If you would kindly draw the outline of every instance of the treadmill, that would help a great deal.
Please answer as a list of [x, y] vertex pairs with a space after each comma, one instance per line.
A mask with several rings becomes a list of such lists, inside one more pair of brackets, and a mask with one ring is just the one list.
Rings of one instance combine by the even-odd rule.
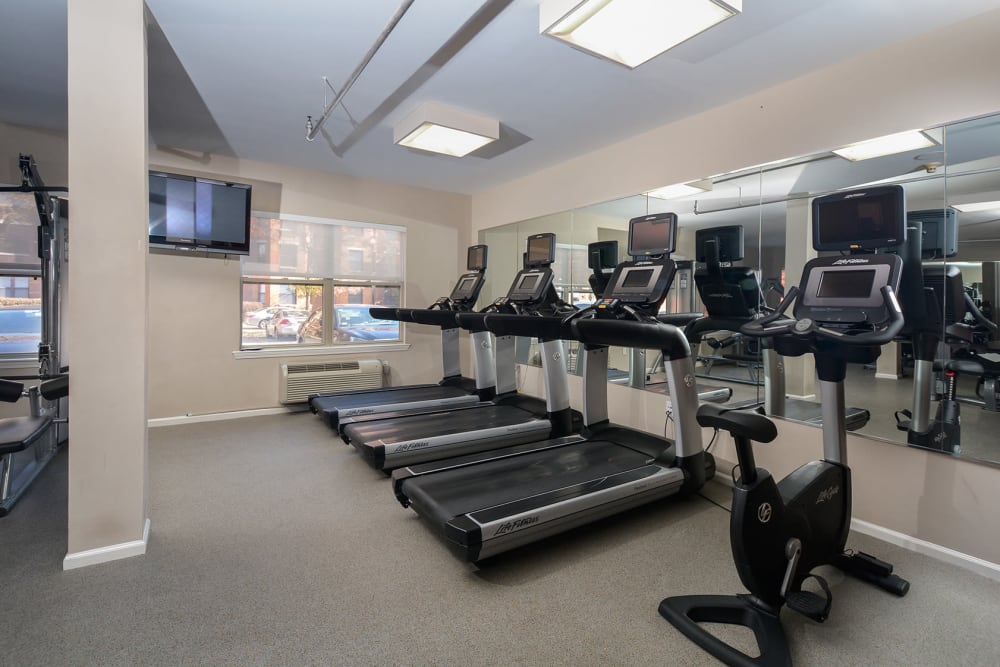
[[[697, 392], [690, 348], [681, 330], [654, 317], [667, 293], [676, 267], [668, 257], [676, 235], [676, 215], [659, 214], [630, 220], [630, 255], [635, 259], [619, 264], [602, 298], [591, 307], [567, 319], [487, 315], [487, 325], [495, 331], [510, 333], [544, 330], [546, 336], [561, 336], [583, 342], [585, 438], [559, 438], [396, 469], [392, 476], [395, 495], [404, 507], [412, 507], [459, 557], [474, 562], [667, 496], [694, 493], [714, 474], [714, 459], [702, 449], [701, 429], [695, 419]], [[673, 442], [645, 432], [615, 425], [608, 421], [607, 386], [608, 345], [661, 349], [669, 383], [676, 437]]]
[[[460, 330], [454, 318], [455, 313], [470, 311], [474, 306], [484, 282], [487, 256], [487, 245], [475, 245], [467, 250], [467, 273], [460, 276], [450, 296], [437, 299], [428, 309], [386, 308], [370, 308], [372, 315], [377, 318], [441, 326], [443, 378], [438, 384], [413, 385], [312, 395], [309, 399], [310, 410], [321, 417], [331, 428], [338, 429], [340, 421], [345, 417], [386, 413], [403, 410], [424, 410], [467, 405], [490, 400], [494, 393], [494, 379], [492, 371], [492, 360], [484, 360], [476, 356], [475, 380], [461, 377], [459, 338]], [[489, 334], [473, 335], [473, 347], [477, 350], [490, 346]]]
[[[570, 435], [579, 431], [582, 425], [582, 415], [569, 406], [566, 358], [561, 339], [548, 339], [533, 330], [524, 335], [540, 336], [547, 397], [542, 399], [517, 393], [513, 375], [513, 336], [497, 332], [497, 369], [510, 367], [510, 382], [498, 383], [499, 391], [491, 403], [441, 412], [428, 412], [389, 419], [368, 419], [344, 425], [340, 437], [356, 448], [370, 465], [380, 470], [391, 470], [400, 466], [506, 446]], [[528, 238], [525, 268], [516, 275], [507, 295], [494, 301], [489, 310], [515, 312], [531, 318], [547, 315], [563, 317], [577, 311], [558, 298], [553, 284], [554, 275], [550, 266], [554, 262], [555, 234], [536, 234]], [[486, 313], [459, 313], [456, 320], [475, 335], [489, 336]]]
[[[592, 272], [588, 279], [590, 287], [596, 298], [602, 297], [618, 264], [618, 240], [608, 240], [589, 243], [588, 248], [588, 266]], [[631, 361], [632, 372], [608, 368], [608, 381], [614, 384], [627, 384], [632, 387], [669, 395], [669, 391], [665, 381], [650, 382], [646, 374], [644, 350], [633, 349]], [[698, 400], [723, 403], [730, 399], [733, 393], [731, 388], [699, 384]], [[702, 313], [666, 313], [656, 315], [660, 321], [680, 327], [684, 327], [692, 321], [701, 317]], [[574, 370], [575, 375], [582, 375], [582, 363], [576, 363]], [[661, 360], [658, 356], [653, 366], [657, 368]]]
[[[699, 343], [705, 333], [712, 331], [726, 331], [739, 332], [742, 325], [761, 315], [762, 298], [756, 276], [750, 267], [722, 266], [743, 259], [743, 225], [732, 225], [696, 231], [696, 254], [699, 261], [705, 263], [705, 267], [696, 272], [695, 280], [698, 291], [708, 315], [691, 323], [685, 330], [689, 340], [694, 346]], [[784, 367], [780, 356], [768, 341], [762, 341], [762, 360], [764, 368], [764, 414], [818, 425], [822, 424], [821, 405], [815, 402], [787, 397], [785, 391]], [[845, 425], [848, 430], [856, 430], [865, 426], [871, 416], [867, 409], [845, 406]]]

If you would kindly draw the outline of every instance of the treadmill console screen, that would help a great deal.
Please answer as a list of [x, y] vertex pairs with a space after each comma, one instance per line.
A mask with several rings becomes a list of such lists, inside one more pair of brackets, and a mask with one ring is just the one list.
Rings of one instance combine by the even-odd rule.
[[555, 241], [555, 235], [550, 233], [543, 233], [530, 236], [527, 241], [527, 252], [526, 267], [545, 266], [554, 263]]
[[512, 301], [521, 303], [539, 301], [545, 296], [547, 290], [551, 288], [553, 277], [551, 269], [545, 268], [539, 269], [522, 271], [516, 276], [507, 296]]
[[668, 255], [674, 251], [676, 239], [677, 217], [675, 213], [664, 213], [633, 218], [629, 223], [629, 247], [628, 254], [633, 257], [643, 257], [663, 255]]
[[486, 269], [487, 245], [476, 245], [469, 247], [467, 254], [467, 270], [472, 271], [482, 271]]
[[478, 284], [483, 278], [478, 273], [474, 274], [466, 274], [461, 276], [456, 286], [449, 297], [453, 301], [459, 301], [463, 302], [475, 299], [478, 295]]
[[654, 265], [625, 266], [616, 273], [616, 279], [614, 283], [609, 285], [603, 297], [620, 299], [631, 303], [646, 302], [657, 289], [657, 283], [664, 274], [664, 265], [656, 264]]
[[876, 273], [875, 269], [864, 269], [859, 270], [832, 272], [823, 272], [817, 290], [817, 296], [822, 298], [845, 299], [866, 299], [871, 295]]
[[654, 272], [653, 269], [646, 269], [638, 270], [634, 269], [625, 273], [621, 287], [645, 287], [649, 282], [650, 278]]

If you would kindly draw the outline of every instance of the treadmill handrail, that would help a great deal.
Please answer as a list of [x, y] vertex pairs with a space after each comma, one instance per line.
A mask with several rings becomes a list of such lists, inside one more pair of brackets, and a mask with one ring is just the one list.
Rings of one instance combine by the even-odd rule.
[[652, 349], [659, 349], [667, 359], [674, 360], [691, 356], [691, 349], [688, 341], [681, 328], [661, 322], [617, 320], [609, 319], [585, 319], [573, 322], [573, 326], [577, 335], [576, 339], [587, 344], [607, 346], [615, 346]]

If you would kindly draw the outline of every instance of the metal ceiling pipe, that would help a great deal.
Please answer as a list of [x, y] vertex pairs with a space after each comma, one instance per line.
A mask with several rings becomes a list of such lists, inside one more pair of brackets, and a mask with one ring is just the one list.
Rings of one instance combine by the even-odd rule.
[[307, 141], [313, 141], [335, 108], [348, 92], [409, 8], [415, 0], [404, 0], [401, 4], [350, 76], [331, 102], [325, 108], [323, 113], [307, 133], [306, 137]]

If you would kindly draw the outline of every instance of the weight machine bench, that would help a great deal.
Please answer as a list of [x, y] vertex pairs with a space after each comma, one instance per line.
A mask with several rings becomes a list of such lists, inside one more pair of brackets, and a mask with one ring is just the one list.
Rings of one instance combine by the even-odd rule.
[[[65, 423], [65, 419], [56, 418], [58, 408], [42, 406], [41, 397], [52, 402], [68, 395], [69, 381], [68, 376], [60, 376], [41, 383], [25, 392], [23, 383], [0, 378], [0, 401], [14, 403], [24, 396], [29, 396], [31, 414], [27, 416], [0, 418], [0, 517], [6, 516], [17, 500], [54, 455], [58, 445], [56, 437], [48, 437], [51, 425], [58, 423]], [[15, 473], [15, 456], [33, 447], [33, 456]]]

